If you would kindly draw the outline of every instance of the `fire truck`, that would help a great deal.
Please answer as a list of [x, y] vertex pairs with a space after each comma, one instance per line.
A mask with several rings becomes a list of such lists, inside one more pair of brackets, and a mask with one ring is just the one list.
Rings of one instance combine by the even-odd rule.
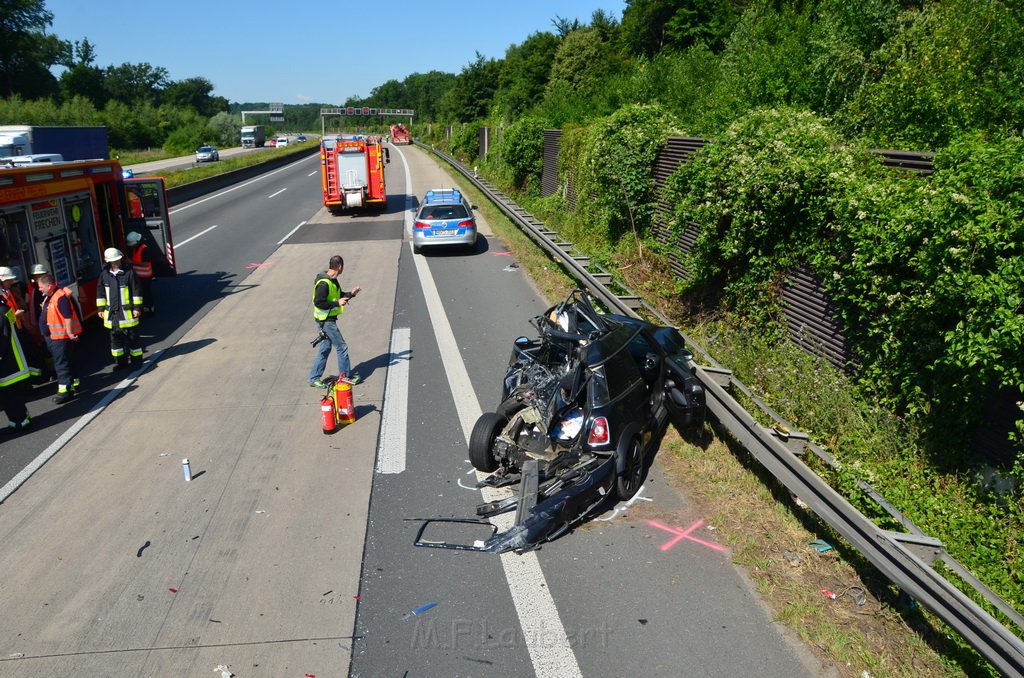
[[386, 199], [384, 165], [390, 161], [388, 152], [378, 141], [362, 136], [325, 135], [322, 139], [320, 157], [324, 204], [332, 214], [338, 214], [345, 210], [375, 207], [384, 210]]
[[390, 126], [391, 138], [391, 142], [396, 145], [406, 145], [410, 144], [410, 135], [407, 129], [401, 124], [394, 124]]
[[59, 285], [69, 287], [77, 296], [84, 315], [90, 317], [96, 314], [96, 288], [103, 264], [102, 251], [109, 247], [117, 247], [127, 254], [125, 235], [133, 230], [140, 233], [154, 255], [154, 271], [159, 276], [172, 276], [176, 274], [166, 192], [163, 178], [126, 178], [119, 163], [112, 160], [85, 160], [66, 162], [39, 163], [26, 166], [0, 167], [0, 265], [11, 267], [22, 283], [28, 285], [28, 274], [34, 264], [45, 264]]

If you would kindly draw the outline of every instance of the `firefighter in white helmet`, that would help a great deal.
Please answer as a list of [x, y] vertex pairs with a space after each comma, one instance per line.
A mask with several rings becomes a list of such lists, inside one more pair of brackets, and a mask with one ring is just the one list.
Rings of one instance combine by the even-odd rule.
[[105, 265], [98, 281], [96, 305], [105, 327], [111, 331], [111, 353], [115, 360], [117, 370], [125, 368], [131, 364], [138, 365], [142, 363], [143, 353], [138, 334], [139, 319], [143, 309], [143, 297], [139, 279], [129, 263], [125, 262], [123, 253], [119, 249], [111, 247], [104, 251]]

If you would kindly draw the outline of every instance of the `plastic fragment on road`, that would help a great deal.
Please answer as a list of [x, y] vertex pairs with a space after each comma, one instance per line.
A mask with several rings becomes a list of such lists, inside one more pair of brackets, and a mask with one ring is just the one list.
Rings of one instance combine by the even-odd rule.
[[408, 613], [403, 616], [402, 619], [405, 620], [415, 616], [418, 616], [438, 605], [438, 602], [430, 602], [420, 606]]
[[220, 672], [220, 678], [232, 678], [235, 674], [231, 672], [228, 665], [219, 665], [214, 668], [214, 672]]
[[178, 589], [174, 588], [168, 588], [168, 591], [172, 593], [177, 593], [178, 591]]
[[821, 539], [817, 539], [809, 543], [809, 545], [815, 548], [819, 553], [823, 553], [833, 549], [834, 547]]

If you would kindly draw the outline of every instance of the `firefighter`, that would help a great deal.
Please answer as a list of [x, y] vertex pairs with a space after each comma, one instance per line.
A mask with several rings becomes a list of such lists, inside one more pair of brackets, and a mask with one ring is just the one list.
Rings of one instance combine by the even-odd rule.
[[325, 387], [322, 377], [332, 346], [336, 353], [339, 374], [338, 379], [354, 386], [360, 381], [360, 376], [354, 373], [350, 374], [351, 366], [347, 344], [337, 326], [337, 319], [350, 299], [356, 296], [361, 289], [358, 285], [348, 293], [342, 292], [337, 279], [342, 273], [344, 266], [343, 258], [339, 254], [331, 257], [328, 270], [320, 273], [316, 276], [313, 293], [313, 315], [321, 334], [318, 343], [317, 353], [308, 378], [309, 385], [313, 387]]
[[122, 252], [116, 248], [107, 248], [104, 252], [105, 265], [98, 281], [96, 305], [105, 327], [111, 331], [111, 353], [115, 360], [115, 369], [123, 369], [129, 367], [129, 359], [131, 364], [138, 365], [142, 362], [143, 350], [140, 344], [137, 329], [143, 303], [142, 291], [138, 279], [130, 265], [126, 266]]
[[30, 276], [31, 280], [26, 293], [26, 312], [29, 318], [26, 326], [36, 345], [42, 345], [42, 338], [39, 326], [39, 317], [41, 313], [43, 295], [38, 285], [39, 279], [42, 275], [51, 273], [44, 264], [35, 264], [31, 270]]
[[3, 266], [0, 269], [0, 294], [4, 299], [8, 308], [13, 311], [15, 318], [15, 325], [17, 330], [21, 331], [24, 325], [23, 320], [25, 310], [19, 302], [19, 298], [13, 288], [14, 282], [17, 281], [17, 277], [11, 268]]
[[0, 403], [10, 421], [4, 431], [15, 432], [26, 429], [30, 426], [31, 420], [26, 407], [28, 378], [32, 375], [15, 328], [15, 318], [13, 309], [6, 302], [6, 298], [0, 296]]
[[58, 383], [58, 392], [53, 402], [63, 404], [73, 399], [80, 385], [75, 364], [75, 355], [79, 338], [82, 333], [81, 312], [69, 289], [58, 285], [52, 275], [44, 274], [39, 277], [39, 284], [43, 297], [42, 309], [40, 317], [40, 331], [52, 356]]
[[140, 282], [144, 301], [143, 312], [150, 313], [154, 312], [155, 308], [153, 293], [153, 283], [155, 276], [153, 259], [149, 248], [146, 243], [142, 242], [142, 235], [137, 232], [133, 231], [127, 234], [126, 239], [133, 268]]
[[7, 307], [13, 312], [15, 320], [15, 330], [18, 334], [21, 345], [29, 364], [32, 376], [37, 377], [42, 375], [42, 370], [37, 366], [43, 364], [43, 357], [39, 345], [35, 343], [35, 335], [31, 326], [31, 314], [27, 313], [27, 305], [23, 296], [14, 287], [18, 280], [12, 269], [8, 267], [0, 267], [0, 297], [4, 298]]

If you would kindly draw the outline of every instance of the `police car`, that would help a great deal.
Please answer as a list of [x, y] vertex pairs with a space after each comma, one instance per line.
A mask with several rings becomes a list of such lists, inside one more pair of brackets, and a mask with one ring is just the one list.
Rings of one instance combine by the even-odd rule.
[[423, 247], [438, 246], [466, 246], [472, 249], [476, 245], [477, 227], [471, 205], [465, 201], [460, 191], [456, 189], [433, 189], [427, 191], [414, 221], [412, 232], [414, 252], [419, 253]]

